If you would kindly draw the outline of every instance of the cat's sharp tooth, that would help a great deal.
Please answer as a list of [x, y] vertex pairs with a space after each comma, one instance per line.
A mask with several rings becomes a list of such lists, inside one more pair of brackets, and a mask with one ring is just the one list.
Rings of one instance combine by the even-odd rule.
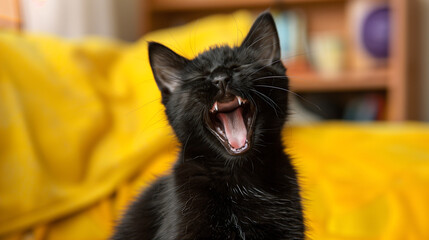
[[215, 110], [217, 113], [218, 109], [217, 100], [214, 105]]
[[240, 107], [242, 104], [242, 99], [241, 98], [237, 96], [238, 102]]

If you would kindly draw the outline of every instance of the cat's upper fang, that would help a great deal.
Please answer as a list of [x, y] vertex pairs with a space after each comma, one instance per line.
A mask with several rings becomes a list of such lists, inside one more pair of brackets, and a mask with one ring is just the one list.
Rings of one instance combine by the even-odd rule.
[[216, 101], [210, 110], [211, 113], [215, 113], [218, 112], [218, 105], [217, 101]]
[[232, 110], [243, 105], [248, 101], [238, 96], [234, 96], [236, 97], [232, 100], [226, 101], [225, 102], [221, 100], [219, 102], [217, 101], [215, 102], [210, 110], [211, 113], [223, 112], [227, 112]]

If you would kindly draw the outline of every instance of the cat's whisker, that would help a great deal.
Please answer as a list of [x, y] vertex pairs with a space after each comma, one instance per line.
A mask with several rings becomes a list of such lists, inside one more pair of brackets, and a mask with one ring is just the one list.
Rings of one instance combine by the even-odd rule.
[[[323, 111], [320, 106], [310, 101], [301, 95], [291, 90], [277, 87], [273, 86], [265, 85], [254, 85], [257, 86], [271, 88], [276, 88], [276, 89], [288, 92], [294, 95], [306, 103], [316, 108], [318, 111], [323, 112]], [[289, 76], [291, 75], [286, 76], [282, 76], [278, 75], [280, 76], [270, 76], [262, 77], [254, 79], [252, 80], [256, 82], [257, 81], [267, 79], [284, 79], [294, 77], [296, 76]]]
[[286, 61], [293, 58], [300, 56], [311, 56], [311, 52], [309, 51], [305, 51], [301, 52], [291, 55], [281, 57], [282, 62], [283, 61]]
[[182, 56], [183, 56], [185, 55], [183, 49], [180, 48], [180, 45], [176, 39], [172, 34], [173, 33], [169, 32], [169, 35], [173, 40], [176, 44], [177, 49]]
[[285, 88], [278, 87], [274, 86], [267, 85], [263, 85], [259, 84], [261, 85], [254, 85], [260, 87], [264, 87], [269, 88], [276, 89], [284, 91], [291, 93], [295, 93], [293, 92], [292, 91]]
[[253, 81], [257, 81], [265, 79], [285, 79], [289, 78], [287, 76], [283, 76], [279, 75], [280, 76], [267, 76], [254, 79], [251, 80]]
[[[246, 76], [247, 77], [251, 76], [256, 73], [265, 68], [271, 65], [276, 63], [285, 61], [292, 58], [302, 55], [309, 55], [309, 51], [305, 51], [305, 52], [300, 53], [289, 56], [285, 56], [280, 58], [277, 60], [270, 62], [267, 64], [263, 66], [251, 73]], [[268, 61], [273, 59], [259, 59], [259, 61]]]
[[[193, 37], [191, 36], [188, 37], [188, 41], [190, 50], [191, 50], [192, 54], [193, 57], [197, 56], [196, 50], [195, 47], [196, 31], [197, 26], [199, 25], [200, 19], [197, 19], [194, 25], [193, 25], [189, 34], [192, 35], [193, 33]], [[194, 43], [194, 47], [193, 45]]]
[[296, 96], [305, 102], [313, 106], [319, 110], [319, 111], [323, 112], [323, 110], [317, 104], [313, 103], [306, 99], [302, 96], [301, 95], [294, 92], [290, 90], [283, 88], [274, 86], [264, 85], [254, 85], [257, 86], [262, 87], [275, 89], [285, 91], [290, 93]]
[[[275, 34], [270, 34], [266, 35], [264, 34], [263, 36], [257, 39], [251, 44], [246, 48], [250, 48], [255, 44], [268, 37], [273, 38], [271, 37]], [[264, 48], [271, 47], [276, 44], [272, 44], [270, 45], [264, 46]]]
[[[252, 36], [253, 38], [253, 34], [257, 32], [255, 31], [250, 31], [250, 33], [245, 37], [251, 39]], [[256, 28], [254, 29], [259, 28], [260, 24], [262, 24], [262, 20], [261, 22], [259, 22], [253, 25], [252, 27]]]
[[253, 81], [261, 79], [277, 78], [295, 78], [300, 77], [302, 76], [284, 75], [276, 75], [272, 76], [267, 76], [259, 78], [253, 79], [252, 79]]
[[[152, 115], [152, 117], [144, 123], [142, 124], [148, 124], [152, 122], [155, 118], [159, 116], [159, 114], [163, 112], [163, 109], [162, 108], [160, 109]], [[165, 121], [166, 123], [165, 127], [169, 126], [166, 124], [169, 123], [165, 120], [167, 119], [161, 119], [157, 121], [152, 123], [152, 124], [146, 126], [147, 129], [149, 129], [161, 121]]]
[[238, 33], [242, 34], [241, 35], [241, 38], [244, 39], [244, 35], [242, 31], [239, 29], [237, 20], [235, 16], [236, 15], [232, 15], [233, 18], [236, 26], [236, 33], [237, 31], [236, 38], [236, 46], [240, 45], [239, 44], [239, 38]]
[[279, 131], [279, 129], [277, 128], [260, 128], [260, 130], [265, 131]]
[[185, 142], [184, 146], [183, 147], [183, 152], [182, 157], [183, 157], [182, 161], [185, 162], [186, 156], [186, 148], [190, 138], [192, 136], [193, 132], [191, 132], [188, 137], [186, 141]]
[[[297, 52], [299, 53], [283, 56], [281, 56], [279, 60], [284, 61], [286, 61], [295, 57], [300, 56], [310, 56], [311, 58], [311, 51], [309, 51], [305, 50], [307, 51]], [[272, 60], [271, 58], [265, 59], [261, 59], [263, 58], [257, 60], [262, 61], [267, 61]], [[271, 47], [275, 44], [270, 44], [272, 45], [266, 46], [262, 49], [266, 48]]]
[[157, 98], [155, 99], [145, 103], [142, 105], [132, 110], [127, 113], [128, 115], [136, 112], [139, 110], [140, 110], [149, 104], [156, 102], [154, 101], [158, 101], [162, 98]]
[[265, 101], [268, 105], [272, 107], [275, 112], [276, 116], [279, 117], [278, 113], [276, 109], [276, 108], [281, 112], [282, 112], [281, 108], [270, 98], [264, 94], [260, 92], [255, 89], [251, 89], [251, 91], [252, 91], [257, 94], [257, 95], [261, 97], [261, 99]]
[[245, 76], [245, 78], [249, 77], [263, 69], [266, 68], [266, 67], [279, 62], [280, 60], [281, 62], [281, 59], [277, 59], [279, 60], [276, 60], [259, 68], [256, 70]]

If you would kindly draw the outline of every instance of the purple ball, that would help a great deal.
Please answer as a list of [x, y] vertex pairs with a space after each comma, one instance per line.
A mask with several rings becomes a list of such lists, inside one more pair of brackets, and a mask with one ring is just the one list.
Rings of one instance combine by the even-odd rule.
[[373, 57], [378, 58], [386, 58], [389, 56], [390, 36], [390, 11], [387, 5], [373, 9], [368, 14], [364, 19], [362, 29], [362, 40], [364, 47]]

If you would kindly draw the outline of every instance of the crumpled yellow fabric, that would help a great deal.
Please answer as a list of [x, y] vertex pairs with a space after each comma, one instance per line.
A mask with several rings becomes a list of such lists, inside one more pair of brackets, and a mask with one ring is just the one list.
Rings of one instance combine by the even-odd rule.
[[302, 127], [295, 127], [284, 131], [285, 139], [289, 148], [289, 152], [294, 156], [296, 165], [300, 174], [300, 182], [303, 187], [303, 192], [310, 229], [309, 234], [313, 239], [334, 240], [406, 240], [429, 239], [429, 125], [420, 123], [377, 123], [357, 124], [334, 122]]
[[[175, 159], [178, 145], [165, 118], [158, 91], [148, 64], [146, 41], [159, 41], [186, 57], [192, 57], [210, 46], [222, 43], [239, 45], [254, 19], [248, 12], [238, 12], [233, 15], [219, 15], [206, 18], [182, 27], [151, 33], [135, 44], [126, 45], [101, 39], [89, 39], [82, 42], [71, 42], [49, 36], [31, 35], [9, 32], [0, 32], [0, 239], [94, 240], [107, 238], [125, 206], [140, 190], [158, 176], [166, 173]], [[415, 123], [399, 124], [366, 124], [327, 123], [312, 126], [285, 128], [285, 140], [299, 170], [309, 228], [308, 235], [314, 239], [369, 239], [429, 239], [429, 125]]]

